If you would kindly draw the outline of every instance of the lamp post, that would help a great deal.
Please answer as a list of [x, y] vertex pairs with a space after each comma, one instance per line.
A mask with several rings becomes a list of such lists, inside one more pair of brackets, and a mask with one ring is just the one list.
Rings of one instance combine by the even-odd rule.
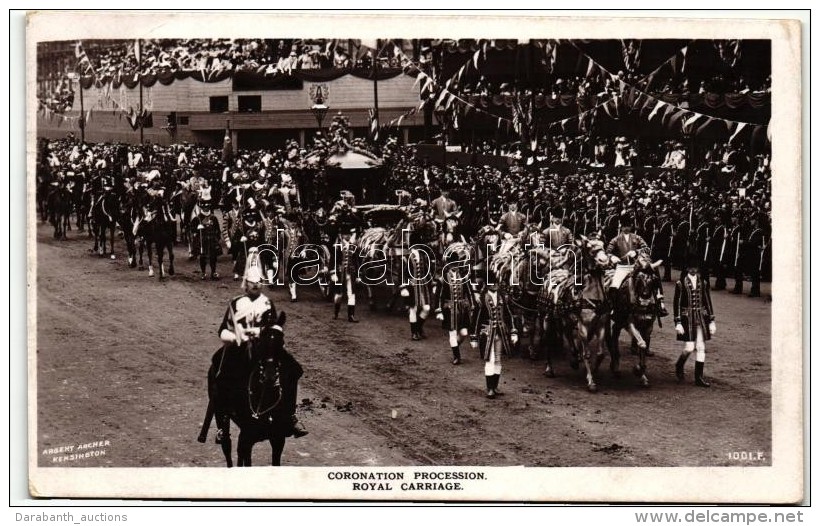
[[316, 91], [316, 94], [314, 98], [314, 104], [310, 107], [311, 111], [316, 119], [318, 127], [321, 131], [322, 125], [323, 120], [329, 109], [329, 108], [324, 102], [324, 98], [322, 94], [321, 89]]

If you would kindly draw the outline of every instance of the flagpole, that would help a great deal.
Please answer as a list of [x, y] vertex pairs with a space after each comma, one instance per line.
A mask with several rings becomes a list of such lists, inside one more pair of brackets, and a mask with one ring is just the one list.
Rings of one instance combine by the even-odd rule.
[[81, 134], [81, 143], [84, 144], [85, 142], [85, 119], [84, 106], [83, 89], [81, 77], [82, 76], [78, 75], [78, 80], [80, 99], [80, 116], [79, 123]]
[[[377, 38], [376, 52], [374, 55], [372, 68], [374, 97], [374, 117], [377, 127], [380, 123], [379, 118], [378, 89], [377, 73], [378, 71], [378, 61], [380, 53], [381, 40]], [[378, 127], [370, 138], [374, 140], [378, 132]]]
[[136, 43], [137, 49], [137, 56], [138, 60], [137, 69], [137, 78], [139, 85], [139, 115], [138, 115], [140, 135], [140, 146], [144, 143], [143, 113], [143, 88], [141, 80], [141, 40], [137, 39]]

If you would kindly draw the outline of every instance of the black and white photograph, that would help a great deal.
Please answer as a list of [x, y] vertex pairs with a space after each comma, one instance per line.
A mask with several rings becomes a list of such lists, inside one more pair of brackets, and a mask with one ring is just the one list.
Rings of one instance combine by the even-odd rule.
[[800, 24], [787, 21], [613, 21], [418, 15], [329, 17], [280, 14], [42, 12], [29, 14], [27, 36], [29, 331], [29, 466], [32, 497], [271, 498], [294, 500], [459, 501], [795, 502], [803, 496], [800, 186]]

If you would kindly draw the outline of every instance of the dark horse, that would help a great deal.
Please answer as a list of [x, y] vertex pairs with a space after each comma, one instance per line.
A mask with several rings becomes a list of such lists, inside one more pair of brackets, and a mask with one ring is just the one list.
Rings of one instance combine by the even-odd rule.
[[169, 267], [168, 274], [174, 276], [174, 259], [173, 246], [175, 239], [175, 225], [167, 205], [161, 196], [157, 195], [150, 200], [145, 208], [144, 218], [137, 227], [137, 236], [142, 236], [147, 247], [149, 276], [154, 277], [152, 246], [156, 248], [159, 268], [159, 280], [165, 279], [165, 274], [163, 262], [164, 252], [167, 251], [169, 260]]
[[70, 216], [72, 209], [72, 200], [71, 191], [61, 185], [51, 189], [47, 199], [47, 206], [49, 222], [54, 226], [54, 239], [66, 239], [66, 232], [69, 227]]
[[296, 395], [294, 387], [302, 373], [301, 366], [284, 350], [284, 337], [282, 329], [287, 318], [283, 311], [274, 322], [263, 320], [259, 337], [239, 346], [235, 344], [226, 345], [215, 353], [208, 374], [208, 408], [198, 441], [205, 443], [211, 420], [215, 418], [218, 427], [217, 442], [221, 445], [228, 467], [232, 467], [232, 443], [230, 435], [231, 421], [240, 428], [237, 447], [237, 466], [251, 466], [252, 447], [259, 441], [269, 440], [272, 450], [271, 465], [279, 466], [286, 439], [291, 428], [291, 411], [294, 407]]
[[94, 246], [93, 251], [98, 253], [100, 257], [106, 255], [106, 234], [110, 239], [110, 249], [111, 259], [115, 259], [114, 250], [114, 242], [117, 226], [119, 223], [119, 217], [121, 213], [119, 200], [115, 194], [110, 190], [106, 190], [94, 204], [91, 213], [91, 222], [90, 226], [92, 230], [94, 238]]
[[649, 350], [650, 340], [655, 320], [657, 319], [657, 307], [655, 299], [655, 292], [659, 284], [653, 270], [661, 265], [662, 261], [652, 263], [647, 256], [641, 256], [636, 264], [632, 275], [624, 280], [616, 296], [611, 339], [609, 344], [613, 370], [617, 370], [620, 358], [619, 343], [619, 335], [622, 330], [626, 330], [632, 338], [633, 353], [638, 355], [638, 363], [634, 366], [633, 371], [643, 387], [649, 387], [649, 381], [646, 375], [646, 360]]

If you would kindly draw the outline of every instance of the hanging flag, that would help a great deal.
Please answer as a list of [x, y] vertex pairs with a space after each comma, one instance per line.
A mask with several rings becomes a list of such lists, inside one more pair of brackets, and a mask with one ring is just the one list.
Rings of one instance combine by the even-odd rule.
[[729, 143], [731, 143], [738, 135], [747, 125], [747, 123], [741, 122], [740, 123], [736, 123], [736, 127], [734, 131], [729, 139]]
[[698, 113], [694, 113], [694, 114], [683, 122], [682, 128], [684, 133], [688, 133], [697, 121], [706, 116]]
[[233, 157], [233, 147], [232, 143], [230, 125], [228, 120], [226, 126], [223, 142], [222, 159], [223, 163], [228, 164], [232, 161]]
[[658, 99], [657, 103], [654, 108], [651, 112], [648, 117], [648, 120], [651, 121], [656, 114], [657, 114], [659, 110], [665, 106], [666, 106], [666, 103]]
[[372, 141], [376, 143], [379, 139], [379, 124], [375, 109], [372, 108], [368, 109], [369, 123], [369, 136]]

